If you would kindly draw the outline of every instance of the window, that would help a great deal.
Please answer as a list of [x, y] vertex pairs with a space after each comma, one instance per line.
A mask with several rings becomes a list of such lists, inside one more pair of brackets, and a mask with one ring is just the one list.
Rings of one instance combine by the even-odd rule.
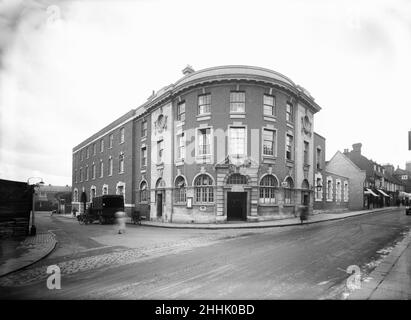
[[322, 179], [321, 177], [317, 177], [316, 179], [315, 194], [315, 199], [318, 201], [322, 200]]
[[264, 129], [263, 132], [263, 154], [266, 155], [271, 156], [275, 156], [276, 152], [275, 151], [276, 131], [274, 130]]
[[77, 171], [78, 170], [74, 170], [74, 178], [76, 184], [78, 182]]
[[76, 189], [74, 189], [73, 198], [73, 202], [78, 202], [78, 190]]
[[293, 136], [287, 134], [286, 137], [286, 159], [289, 160], [293, 160]]
[[163, 158], [164, 144], [163, 140], [159, 140], [157, 143], [157, 163], [159, 164], [163, 162]]
[[284, 188], [284, 198], [285, 204], [289, 204], [293, 203], [293, 191], [294, 185], [293, 181], [291, 177], [289, 177], [285, 180], [286, 184]]
[[108, 193], [108, 186], [106, 185], [104, 185], [102, 189], [102, 195], [107, 195]]
[[119, 173], [123, 173], [124, 171], [124, 154], [122, 153], [120, 153], [119, 158]]
[[145, 147], [144, 146], [141, 150], [141, 167], [143, 167], [147, 166], [147, 148]]
[[310, 204], [309, 203], [310, 192], [309, 191], [309, 183], [307, 179], [304, 179], [301, 186], [301, 204], [306, 205]]
[[304, 163], [305, 165], [309, 165], [309, 142], [305, 141], [304, 142]]
[[181, 122], [185, 121], [185, 102], [182, 102], [177, 105], [177, 120], [179, 121], [183, 121]]
[[339, 202], [341, 201], [341, 182], [340, 180], [336, 180], [336, 201]]
[[108, 169], [108, 174], [110, 177], [113, 173], [113, 161], [112, 157], [109, 158]]
[[141, 136], [142, 138], [147, 136], [147, 122], [145, 119], [142, 123], [141, 128]]
[[94, 163], [92, 165], [92, 179], [95, 179], [96, 177], [96, 167]]
[[265, 203], [269, 204], [276, 203], [276, 189], [278, 186], [278, 180], [272, 175], [266, 175], [261, 179], [260, 184], [260, 203]]
[[126, 129], [122, 128], [120, 130], [120, 143], [124, 143], [125, 135], [125, 130]]
[[197, 203], [209, 203], [214, 202], [214, 196], [212, 184], [213, 184], [211, 177], [205, 174], [200, 174], [196, 179], [194, 184], [195, 186], [195, 199]]
[[289, 103], [287, 103], [286, 106], [286, 121], [291, 122], [293, 122], [293, 105]]
[[326, 191], [327, 201], [332, 201], [333, 199], [333, 193], [332, 178], [328, 177], [330, 178], [327, 178], [327, 187]]
[[86, 158], [88, 159], [90, 155], [89, 145], [86, 149]]
[[93, 143], [93, 155], [96, 155], [96, 143]]
[[321, 148], [317, 148], [316, 160], [316, 164], [317, 170], [320, 170], [321, 168], [321, 159], [322, 161], [321, 156], [322, 158]]
[[82, 162], [84, 158], [83, 148], [80, 152], [80, 158]]
[[244, 127], [230, 127], [229, 130], [229, 141], [230, 155], [239, 156], [243, 156], [247, 154], [246, 149], [246, 128]]
[[245, 92], [236, 91], [232, 91], [231, 93], [230, 91], [230, 112], [245, 112]]
[[184, 133], [183, 133], [177, 136], [177, 148], [178, 146], [177, 154], [177, 158], [180, 159], [184, 159], [185, 157], [185, 146]]
[[227, 181], [228, 186], [229, 185], [240, 184], [247, 184], [247, 180], [245, 176], [237, 173], [233, 173], [235, 174], [230, 175]]
[[147, 202], [148, 200], [148, 195], [147, 184], [144, 180], [142, 183], [141, 181], [140, 188], [140, 202]]
[[89, 168], [90, 167], [86, 166], [86, 181], [90, 180], [89, 179]]
[[198, 98], [198, 113], [199, 115], [206, 114], [210, 113], [211, 97], [211, 94], [205, 94], [203, 95], [199, 95]]
[[81, 183], [83, 180], [83, 171], [81, 167], [79, 170], [80, 180]]
[[104, 150], [104, 142], [103, 138], [100, 142], [100, 152], [103, 152]]
[[349, 197], [348, 190], [348, 182], [346, 181], [344, 181], [344, 201], [347, 202], [348, 202]]
[[176, 178], [175, 185], [175, 202], [178, 203], [185, 203], [186, 201], [186, 186], [185, 179], [181, 176], [180, 176]]
[[109, 148], [112, 148], [113, 146], [113, 142], [114, 136], [115, 135], [111, 134], [109, 136]]
[[104, 164], [102, 160], [100, 162], [100, 178], [104, 177], [103, 176], [104, 168]]
[[210, 140], [211, 133], [211, 129], [209, 128], [198, 129], [198, 155], [210, 155], [211, 153], [211, 138]]
[[264, 115], [273, 116], [277, 115], [276, 114], [275, 105], [275, 98], [274, 96], [265, 94], [263, 100], [263, 111]]

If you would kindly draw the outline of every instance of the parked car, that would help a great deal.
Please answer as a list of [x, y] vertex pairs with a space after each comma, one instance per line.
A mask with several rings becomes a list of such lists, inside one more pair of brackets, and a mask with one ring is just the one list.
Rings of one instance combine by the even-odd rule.
[[411, 206], [409, 205], [407, 206], [406, 207], [406, 215], [410, 215], [411, 213]]

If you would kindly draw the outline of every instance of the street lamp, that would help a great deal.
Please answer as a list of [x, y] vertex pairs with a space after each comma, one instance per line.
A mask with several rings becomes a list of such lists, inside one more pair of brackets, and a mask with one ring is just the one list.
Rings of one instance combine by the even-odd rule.
[[[35, 218], [35, 193], [36, 189], [34, 188], [39, 188], [40, 185], [44, 185], [43, 179], [40, 177], [30, 177], [29, 179], [28, 177], [27, 183], [28, 185], [32, 185], [33, 186], [32, 205], [32, 223], [30, 231], [30, 235], [36, 235]], [[32, 179], [41, 179], [41, 181], [34, 184], [30, 184], [30, 180]]]

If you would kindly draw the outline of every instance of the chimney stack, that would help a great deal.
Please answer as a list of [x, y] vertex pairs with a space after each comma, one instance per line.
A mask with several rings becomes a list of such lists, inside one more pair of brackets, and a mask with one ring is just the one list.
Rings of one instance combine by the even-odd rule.
[[191, 67], [193, 66], [187, 65], [182, 71], [185, 76], [190, 74], [194, 72], [196, 71]]
[[361, 143], [357, 143], [352, 145], [353, 151], [354, 152], [361, 154], [361, 149], [362, 145]]
[[348, 154], [349, 153], [349, 149], [344, 149], [344, 154]]

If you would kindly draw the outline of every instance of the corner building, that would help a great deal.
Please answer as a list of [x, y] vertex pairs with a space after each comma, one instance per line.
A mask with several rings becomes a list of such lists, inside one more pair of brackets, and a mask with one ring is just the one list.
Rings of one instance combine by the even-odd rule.
[[314, 114], [321, 110], [308, 91], [277, 72], [262, 68], [247, 66], [224, 66], [195, 71], [188, 65], [183, 71], [184, 77], [152, 94], [144, 104], [126, 114], [73, 148], [73, 206], [82, 210], [80, 203], [81, 195], [88, 203], [95, 196], [103, 194], [124, 194], [127, 213], [140, 211], [152, 220], [168, 222], [205, 223], [218, 223], [232, 220], [255, 221], [286, 218], [297, 214], [298, 206], [308, 204], [312, 212], [314, 189]]

